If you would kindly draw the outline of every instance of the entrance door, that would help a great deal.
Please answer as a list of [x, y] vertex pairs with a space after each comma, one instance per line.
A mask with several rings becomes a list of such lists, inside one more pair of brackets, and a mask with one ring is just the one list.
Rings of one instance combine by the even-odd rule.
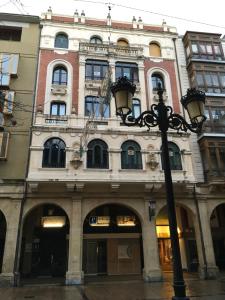
[[106, 240], [85, 240], [84, 243], [84, 272], [87, 274], [91, 274], [95, 275], [100, 274], [107, 274], [107, 246]]

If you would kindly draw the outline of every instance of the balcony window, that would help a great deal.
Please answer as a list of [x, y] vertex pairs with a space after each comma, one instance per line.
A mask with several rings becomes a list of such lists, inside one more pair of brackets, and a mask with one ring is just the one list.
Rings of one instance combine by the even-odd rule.
[[139, 82], [138, 73], [138, 65], [133, 63], [129, 63], [117, 62], [116, 65], [116, 80], [120, 77], [126, 76], [130, 81], [135, 82]]
[[201, 71], [203, 72], [196, 72], [196, 86], [197, 88], [209, 93], [225, 93], [225, 73], [219, 72], [207, 72]]
[[61, 66], [57, 66], [53, 71], [52, 84], [61, 85], [67, 85], [67, 69], [65, 67]]
[[93, 96], [87, 96], [85, 99], [85, 116], [93, 116], [96, 118], [102, 118], [100, 117], [108, 118], [109, 116], [109, 104], [105, 102], [104, 98], [97, 97]]
[[51, 109], [50, 114], [53, 116], [62, 116], [66, 115], [66, 104], [63, 102], [57, 102], [55, 101], [51, 103]]
[[95, 44], [102, 44], [102, 39], [101, 38], [97, 36], [94, 36], [90, 38], [90, 43]]
[[139, 144], [134, 141], [127, 141], [122, 144], [121, 161], [121, 165], [122, 169], [142, 169], [142, 166], [141, 149], [139, 145]]
[[66, 34], [60, 33], [56, 35], [55, 39], [55, 43], [54, 47], [57, 48], [69, 49], [68, 48], [68, 36]]
[[190, 56], [191, 54], [193, 58], [211, 60], [223, 60], [224, 58], [222, 52], [221, 46], [219, 43], [205, 42], [196, 41], [191, 43], [191, 51]]
[[44, 145], [43, 155], [42, 166], [44, 168], [63, 168], [65, 167], [66, 155], [66, 149], [65, 151], [66, 146], [64, 142], [61, 139], [57, 138], [52, 138], [48, 140], [47, 140]]
[[108, 148], [107, 144], [103, 141], [99, 139], [95, 139], [97, 140], [93, 140], [88, 144], [87, 159], [87, 168], [91, 168], [106, 169], [108, 168]]
[[90, 60], [86, 60], [85, 71], [85, 78], [88, 80], [102, 80], [105, 76], [106, 73], [108, 69], [108, 62], [106, 61]]

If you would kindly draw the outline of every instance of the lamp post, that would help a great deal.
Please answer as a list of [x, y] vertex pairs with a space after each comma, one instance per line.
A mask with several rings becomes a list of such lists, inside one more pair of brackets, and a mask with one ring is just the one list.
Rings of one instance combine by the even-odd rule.
[[182, 132], [186, 132], [189, 130], [195, 133], [199, 133], [206, 118], [204, 115], [204, 110], [205, 96], [204, 92], [193, 89], [188, 89], [187, 94], [181, 98], [181, 103], [188, 112], [191, 124], [188, 124], [184, 118], [178, 114], [174, 113], [172, 107], [165, 105], [163, 101], [163, 90], [159, 84], [157, 91], [159, 99], [158, 104], [153, 104], [150, 110], [142, 112], [137, 118], [128, 115], [132, 112], [132, 98], [137, 87], [125, 77], [120, 77], [117, 81], [111, 85], [111, 91], [115, 99], [116, 105], [116, 112], [122, 119], [124, 125], [131, 126], [146, 126], [150, 131], [150, 128], [158, 126], [161, 133], [162, 149], [162, 157], [164, 169], [165, 183], [170, 233], [173, 259], [173, 279], [174, 295], [173, 300], [190, 300], [186, 295], [186, 291], [182, 268], [177, 225], [173, 187], [170, 165], [167, 134], [168, 129], [175, 129], [178, 133]]

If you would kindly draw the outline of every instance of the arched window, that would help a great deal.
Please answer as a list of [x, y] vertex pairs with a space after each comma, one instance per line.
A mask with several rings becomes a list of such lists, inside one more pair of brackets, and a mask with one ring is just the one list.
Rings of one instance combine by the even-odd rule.
[[124, 47], [128, 47], [129, 45], [129, 43], [124, 39], [119, 39], [117, 42], [117, 46]]
[[156, 90], [157, 89], [159, 84], [162, 86], [160, 87], [164, 89], [165, 88], [164, 83], [164, 81], [163, 76], [159, 73], [153, 73], [151, 77], [152, 84], [153, 90]]
[[149, 52], [150, 56], [157, 57], [161, 57], [161, 49], [160, 47], [157, 43], [153, 42], [149, 44]]
[[68, 37], [67, 35], [63, 33], [58, 33], [60, 34], [57, 34], [55, 38], [55, 42], [54, 46], [55, 48], [59, 48], [68, 49]]
[[99, 139], [97, 139], [90, 141], [88, 145], [87, 158], [87, 168], [94, 168], [107, 169], [108, 167], [108, 148], [107, 144], [103, 141]]
[[104, 103], [104, 100], [100, 99], [99, 97], [93, 96], [89, 96], [85, 97], [85, 116], [93, 116], [97, 118], [101, 117], [108, 118], [109, 116], [109, 103]]
[[51, 102], [51, 107], [50, 114], [54, 116], [54, 115], [57, 116], [61, 116], [66, 115], [66, 104], [63, 102], [58, 101], [55, 101]]
[[65, 167], [66, 155], [66, 149], [65, 151], [66, 146], [64, 142], [61, 139], [57, 138], [51, 138], [45, 142], [44, 147], [43, 154], [42, 167], [55, 168], [63, 168]]
[[127, 141], [122, 144], [121, 161], [121, 168], [124, 169], [142, 169], [142, 164], [141, 151], [140, 153], [141, 148], [140, 148], [139, 144], [134, 141]]
[[97, 44], [102, 44], [102, 39], [98, 36], [92, 36], [90, 39], [90, 43]]
[[55, 67], [53, 71], [52, 84], [61, 85], [67, 85], [67, 69], [63, 66], [59, 66]]
[[[181, 155], [179, 147], [174, 143], [172, 142], [168, 142], [169, 153], [170, 165], [171, 170], [182, 170]], [[164, 168], [164, 164], [162, 155], [161, 154], [162, 168], [163, 170]]]

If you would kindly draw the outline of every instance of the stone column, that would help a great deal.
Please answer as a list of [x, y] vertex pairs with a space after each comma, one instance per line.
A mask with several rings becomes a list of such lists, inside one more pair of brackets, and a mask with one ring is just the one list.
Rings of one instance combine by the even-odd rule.
[[150, 223], [150, 220], [149, 222], [148, 205], [148, 201], [145, 201], [145, 215], [144, 220], [142, 226], [143, 251], [144, 257], [144, 265], [143, 276], [144, 280], [148, 282], [155, 281], [161, 281], [162, 279], [162, 274], [160, 265], [159, 260], [158, 248], [158, 244], [156, 232], [156, 227], [155, 218], [153, 217]]
[[70, 220], [69, 246], [68, 270], [66, 274], [66, 284], [68, 285], [72, 285], [81, 284], [83, 280], [82, 265], [82, 245], [83, 237], [82, 232], [83, 232], [82, 228], [81, 219], [81, 199], [73, 199], [72, 202], [72, 208]]
[[13, 200], [10, 203], [9, 207], [9, 211], [5, 217], [6, 217], [7, 226], [6, 227], [6, 235], [4, 251], [2, 267], [2, 272], [0, 275], [0, 285], [3, 286], [13, 285], [14, 279], [14, 265], [16, 249], [17, 238], [19, 219], [19, 215], [21, 203], [21, 200]]
[[[210, 216], [208, 216], [207, 205], [208, 204], [204, 201], [200, 200], [198, 203], [199, 205], [199, 209], [200, 219], [202, 230], [203, 246], [200, 234], [200, 230], [198, 222], [195, 222], [196, 239], [198, 252], [199, 262], [199, 274], [200, 278], [216, 278], [218, 274], [218, 268], [216, 265], [212, 237], [210, 223]], [[204, 257], [203, 252], [204, 251], [205, 252], [206, 264], [205, 263], [203, 257]]]

